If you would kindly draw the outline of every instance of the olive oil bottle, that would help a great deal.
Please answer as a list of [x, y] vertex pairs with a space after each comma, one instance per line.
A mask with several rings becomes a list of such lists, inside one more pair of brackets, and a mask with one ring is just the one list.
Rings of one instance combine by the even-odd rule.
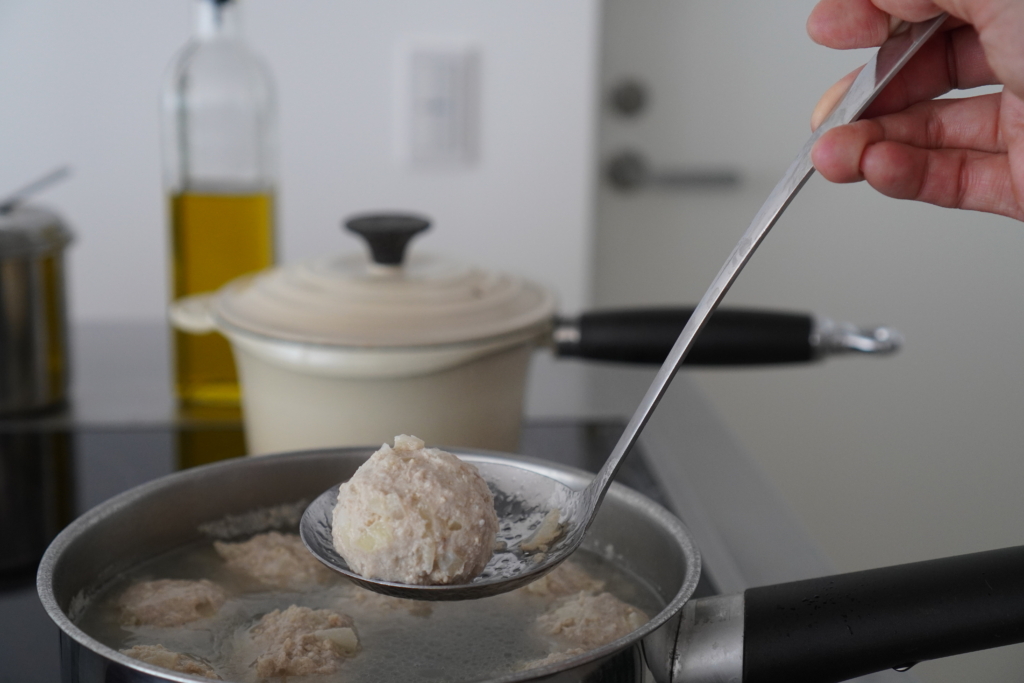
[[[169, 199], [172, 291], [173, 299], [213, 291], [238, 276], [266, 268], [274, 263], [275, 120], [273, 91], [269, 71], [241, 40], [239, 9], [235, 0], [197, 0], [197, 30], [173, 63], [163, 97], [163, 139], [165, 184]], [[238, 407], [240, 390], [228, 342], [218, 333], [199, 335], [175, 332], [173, 338], [176, 392], [182, 407]]]
[[[239, 194], [187, 190], [171, 196], [172, 241], [174, 298], [212, 291], [240, 275], [266, 268], [274, 261], [273, 226], [273, 196], [270, 192]], [[176, 331], [175, 336], [175, 361], [178, 395], [183, 403], [203, 405], [237, 405], [239, 397], [237, 381], [231, 351], [226, 339], [218, 333], [198, 335]]]

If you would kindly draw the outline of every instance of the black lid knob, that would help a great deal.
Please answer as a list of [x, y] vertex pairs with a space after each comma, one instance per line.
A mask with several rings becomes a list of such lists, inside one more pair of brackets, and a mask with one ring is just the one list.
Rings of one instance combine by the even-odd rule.
[[347, 229], [362, 236], [369, 244], [374, 262], [384, 265], [400, 265], [403, 261], [406, 246], [413, 236], [427, 229], [430, 225], [430, 220], [424, 217], [411, 214], [368, 214], [351, 218], [343, 222]]

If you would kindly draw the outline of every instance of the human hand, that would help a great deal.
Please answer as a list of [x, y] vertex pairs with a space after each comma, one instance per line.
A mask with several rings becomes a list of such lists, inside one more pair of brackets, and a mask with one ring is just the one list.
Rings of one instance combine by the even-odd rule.
[[[890, 197], [919, 200], [941, 206], [985, 211], [1024, 220], [1024, 3], [1019, 0], [820, 0], [808, 19], [808, 33], [815, 42], [838, 49], [879, 46], [902, 20], [918, 22], [946, 11], [952, 15], [942, 28], [905, 66], [857, 122], [825, 132], [811, 151], [816, 169], [830, 181], [844, 183], [866, 180], [873, 188]], [[857, 71], [830, 87], [815, 108], [811, 127], [818, 127], [846, 91]], [[933, 99], [949, 91], [1003, 83], [1003, 92], [957, 99]]]

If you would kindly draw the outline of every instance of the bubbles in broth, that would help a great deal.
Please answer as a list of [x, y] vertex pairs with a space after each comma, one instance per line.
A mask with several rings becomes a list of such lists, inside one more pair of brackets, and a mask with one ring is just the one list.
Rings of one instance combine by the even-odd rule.
[[[260, 676], [267, 668], [253, 630], [268, 613], [293, 607], [328, 610], [351, 622], [359, 640], [356, 654], [346, 651], [331, 674], [287, 676], [287, 680], [314, 683], [396, 680], [409, 681], [468, 681], [508, 674], [578, 654], [629, 633], [663, 608], [656, 594], [635, 577], [590, 550], [581, 550], [555, 571], [532, 584], [507, 594], [465, 602], [422, 602], [379, 595], [356, 586], [337, 574], [313, 572], [311, 580], [282, 586], [280, 581], [266, 581], [266, 567], [252, 573], [237, 561], [247, 547], [203, 541], [182, 547], [138, 566], [96, 592], [76, 622], [86, 633], [112, 648], [123, 651], [136, 646], [160, 646], [210, 667], [223, 680], [252, 683], [263, 680], [284, 680], [279, 676]], [[124, 623], [124, 606], [118, 602], [128, 589], [142, 582], [169, 579], [213, 582], [228, 594], [216, 613], [176, 627]], [[286, 566], [295, 559], [295, 534], [260, 534], [251, 545], [274, 546], [266, 562]], [[577, 610], [592, 603], [610, 611], [580, 615]], [[338, 629], [316, 631], [316, 637], [333, 633]], [[620, 618], [622, 625], [608, 624]]]

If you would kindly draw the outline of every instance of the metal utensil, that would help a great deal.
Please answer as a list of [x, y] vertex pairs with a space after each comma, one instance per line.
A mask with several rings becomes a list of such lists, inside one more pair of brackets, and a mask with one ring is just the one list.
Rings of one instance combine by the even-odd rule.
[[[337, 493], [334, 487], [311, 504], [301, 520], [300, 533], [306, 545], [322, 562], [369, 589], [399, 597], [429, 600], [453, 600], [479, 598], [511, 590], [549, 572], [579, 547], [621, 463], [631, 449], [703, 327], [757, 247], [813, 172], [810, 151], [820, 136], [829, 129], [854, 121], [947, 18], [944, 14], [891, 36], [870, 60], [825, 122], [814, 132], [754, 218], [693, 313], [606, 462], [591, 484], [579, 491], [573, 490], [546, 476], [501, 459], [477, 464], [495, 494], [495, 503], [501, 526], [499, 541], [507, 550], [496, 553], [483, 573], [468, 584], [419, 586], [366, 578], [352, 571], [332, 546], [331, 515]], [[522, 543], [552, 509], [559, 509], [560, 534], [543, 553], [530, 554], [522, 549]]]
[[63, 166], [55, 169], [13, 192], [4, 198], [0, 200], [0, 214], [9, 213], [26, 199], [30, 196], [63, 179], [70, 175], [71, 170], [69, 166]]
[[51, 210], [21, 204], [7, 213], [0, 213], [0, 345], [0, 416], [4, 416], [59, 407], [66, 401], [69, 376], [64, 251], [73, 238], [62, 218]]

